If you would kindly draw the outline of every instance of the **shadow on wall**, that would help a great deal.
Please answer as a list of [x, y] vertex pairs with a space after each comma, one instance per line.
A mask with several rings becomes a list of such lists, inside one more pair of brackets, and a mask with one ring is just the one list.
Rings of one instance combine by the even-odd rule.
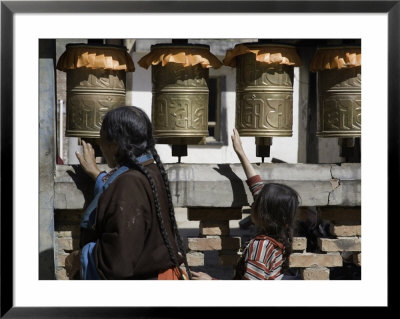
[[53, 280], [57, 278], [55, 278], [54, 259], [54, 249], [48, 249], [44, 251], [39, 253], [39, 280]]
[[218, 168], [214, 168], [215, 171], [228, 178], [231, 184], [232, 188], [233, 200], [231, 206], [232, 207], [239, 207], [246, 206], [250, 205], [248, 203], [247, 196], [243, 182], [232, 170], [232, 169], [229, 164], [217, 164]]
[[84, 171], [80, 165], [72, 165], [72, 167], [74, 171], [70, 170], [67, 171], [68, 175], [71, 177], [75, 184], [77, 188], [77, 189], [81, 191], [84, 198], [85, 203], [84, 204], [84, 209], [89, 205], [92, 200], [94, 196], [94, 182]]

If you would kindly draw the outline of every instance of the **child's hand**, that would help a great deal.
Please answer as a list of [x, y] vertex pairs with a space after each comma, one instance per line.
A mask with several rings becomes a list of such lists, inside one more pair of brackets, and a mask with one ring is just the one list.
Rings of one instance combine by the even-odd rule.
[[244, 153], [244, 151], [242, 147], [242, 143], [238, 132], [236, 128], [234, 128], [233, 131], [233, 135], [231, 136], [233, 144], [233, 147], [237, 155], [243, 155]]
[[213, 278], [209, 275], [203, 272], [197, 272], [191, 271], [193, 281], [194, 280], [212, 280]]
[[90, 143], [86, 143], [82, 139], [83, 151], [83, 155], [76, 151], [76, 155], [79, 161], [81, 166], [86, 173], [95, 180], [100, 172], [100, 171], [96, 163], [95, 154], [95, 152], [93, 148]]

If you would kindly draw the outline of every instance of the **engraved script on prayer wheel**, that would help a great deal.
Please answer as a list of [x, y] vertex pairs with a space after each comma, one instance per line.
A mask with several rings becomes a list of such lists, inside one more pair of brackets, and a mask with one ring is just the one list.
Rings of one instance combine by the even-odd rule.
[[67, 72], [67, 85], [66, 136], [71, 137], [76, 137], [99, 138], [102, 121], [106, 113], [112, 109], [125, 104], [126, 88], [126, 71], [134, 71], [133, 63], [125, 47], [110, 45], [100, 45], [68, 44], [63, 56], [60, 57], [57, 68]]
[[[209, 69], [213, 63], [222, 64], [210, 53], [208, 45], [185, 44], [172, 44], [168, 43], [152, 45], [150, 53], [139, 61], [140, 66], [147, 67], [150, 63], [152, 67], [152, 113], [153, 133], [158, 142], [165, 142], [173, 144], [190, 144], [190, 141], [199, 141], [204, 137], [208, 136], [208, 100], [209, 92], [207, 84]], [[214, 63], [210, 59], [215, 59]]]
[[242, 136], [268, 137], [279, 136], [292, 136], [292, 131], [293, 113], [292, 109], [293, 99], [293, 66], [282, 63], [267, 63], [263, 61], [257, 60], [257, 55], [253, 52], [263, 53], [271, 51], [276, 52], [287, 49], [295, 51], [294, 47], [288, 46], [275, 46], [268, 44], [253, 43], [244, 47], [252, 52], [236, 55], [236, 127]]
[[[317, 137], [336, 137], [340, 138], [361, 137], [361, 48], [348, 48], [344, 47], [342, 48], [324, 48], [317, 51], [311, 66], [313, 71], [318, 71], [317, 75], [318, 89], [318, 126]], [[331, 63], [328, 70], [326, 66], [327, 64], [325, 61], [325, 67], [321, 65], [318, 67], [317, 62], [322, 60], [329, 61], [330, 56], [335, 56], [338, 63]], [[348, 57], [353, 55], [358, 57], [350, 61]], [[344, 62], [340, 63], [341, 59]]]
[[108, 111], [114, 108], [125, 104], [125, 95], [126, 71], [100, 70], [94, 70], [79, 68], [81, 69], [71, 70], [67, 71], [67, 107], [66, 130], [66, 136], [100, 138], [99, 134], [103, 118]]
[[199, 64], [185, 67], [177, 63], [169, 63], [165, 66], [157, 65], [152, 65], [152, 113], [153, 133], [155, 137], [199, 137], [208, 136], [208, 108], [209, 90], [207, 84], [209, 70], [202, 68]]
[[222, 64], [210, 51], [208, 45], [167, 43], [151, 45], [151, 52], [140, 59], [137, 64], [147, 69], [151, 64], [152, 68], [152, 114], [153, 134], [158, 143], [165, 143], [175, 145], [200, 144], [208, 134], [208, 114], [209, 92], [207, 83], [209, 76], [209, 67], [219, 68]]

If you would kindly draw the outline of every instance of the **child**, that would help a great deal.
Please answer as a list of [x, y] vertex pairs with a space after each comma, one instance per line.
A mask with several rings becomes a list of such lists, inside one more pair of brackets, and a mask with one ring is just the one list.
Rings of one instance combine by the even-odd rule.
[[[247, 179], [247, 183], [251, 191], [254, 198], [254, 202], [251, 207], [251, 218], [257, 229], [257, 235], [249, 241], [236, 267], [234, 279], [244, 280], [249, 279], [270, 280], [283, 278], [284, 272], [288, 269], [289, 257], [292, 251], [293, 231], [293, 226], [297, 209], [299, 202], [299, 197], [296, 191], [286, 185], [273, 183], [264, 184], [244, 153], [239, 135], [236, 129], [233, 129], [232, 141], [234, 149], [239, 158], [245, 172]], [[209, 280], [213, 278], [204, 272], [192, 272], [193, 279], [198, 280]]]

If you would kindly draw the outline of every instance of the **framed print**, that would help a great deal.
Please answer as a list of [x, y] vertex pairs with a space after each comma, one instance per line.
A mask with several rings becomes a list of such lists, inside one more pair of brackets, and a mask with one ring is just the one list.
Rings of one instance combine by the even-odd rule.
[[[362, 306], [388, 307], [389, 241], [389, 211], [397, 212], [398, 206], [394, 193], [399, 180], [399, 96], [400, 1], [159, 1], [128, 1], [1, 1], [1, 316], [6, 318], [39, 317], [117, 318], [152, 317], [187, 317], [196, 306], [223, 317], [226, 307], [237, 307], [240, 313], [248, 311], [247, 307], [291, 307], [297, 311], [305, 311], [304, 306]], [[355, 281], [327, 281], [250, 283], [242, 281], [183, 281], [163, 283], [155, 281], [66, 281], [55, 280], [53, 237], [44, 237], [43, 229], [54, 222], [51, 203], [54, 199], [54, 181], [56, 164], [39, 155], [54, 152], [53, 134], [39, 139], [39, 132], [53, 132], [57, 114], [41, 106], [55, 102], [45, 100], [41, 92], [55, 89], [48, 83], [38, 77], [49, 66], [43, 65], [54, 39], [166, 39], [171, 37], [201, 39], [360, 39], [363, 52], [363, 114], [362, 169], [363, 266], [362, 279]], [[376, 257], [382, 264], [378, 278], [376, 266]], [[49, 248], [40, 245], [45, 242], [50, 242]], [[40, 214], [39, 207], [49, 213]], [[42, 119], [45, 111], [48, 120]]]

